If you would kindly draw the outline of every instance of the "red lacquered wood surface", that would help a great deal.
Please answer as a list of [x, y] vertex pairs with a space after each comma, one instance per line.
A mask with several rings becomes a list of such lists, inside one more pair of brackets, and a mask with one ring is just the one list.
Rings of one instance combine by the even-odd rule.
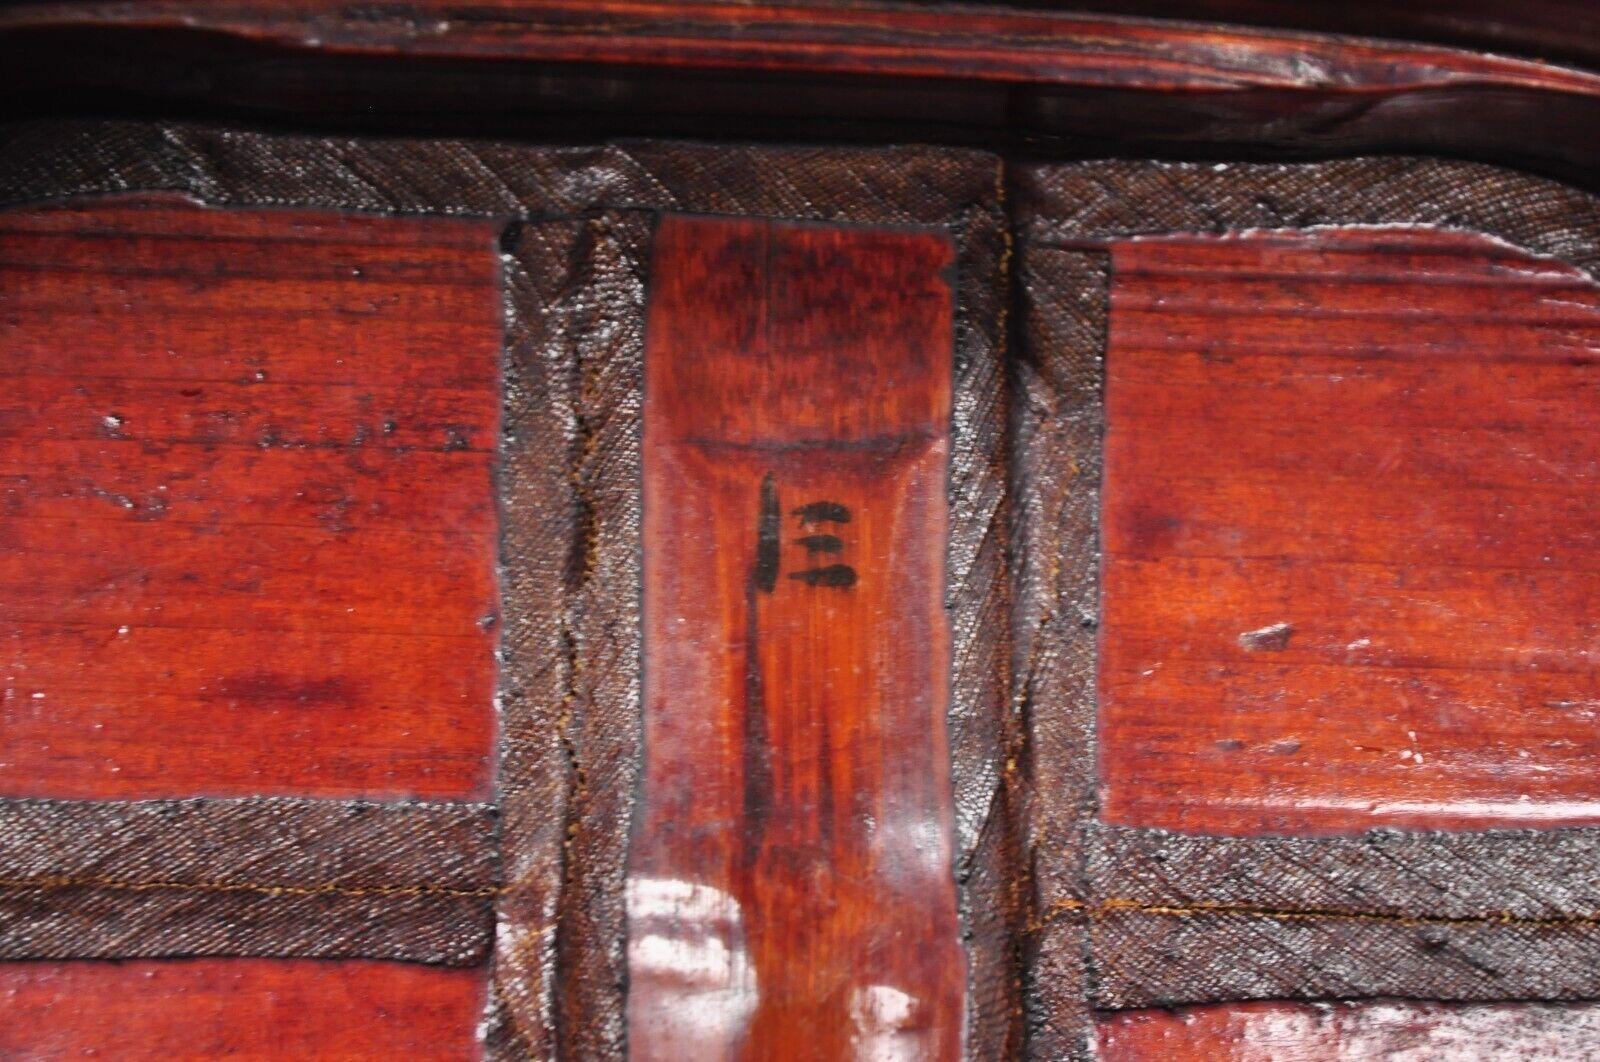
[[1409, 1001], [1375, 1001], [1351, 1003], [1311, 1004], [1259, 1002], [1105, 1014], [1097, 1018], [1099, 1055], [1103, 1062], [1299, 1062], [1350, 1062], [1379, 1059], [1528, 1059], [1575, 1060], [1591, 1058], [1600, 1050], [1600, 1008], [1592, 1004], [1564, 1005], [1518, 1004], [1459, 1006]]
[[0, 213], [0, 766], [0, 795], [88, 798], [277, 794], [460, 797], [484, 793], [493, 738], [495, 506], [490, 472], [498, 423], [500, 299], [493, 226], [487, 222], [364, 218], [286, 211], [213, 211], [167, 199]]
[[203, 29], [261, 41], [320, 49], [414, 56], [461, 56], [890, 76], [922, 76], [1023, 83], [1217, 91], [1272, 88], [1344, 93], [1474, 86], [1600, 95], [1600, 76], [1532, 61], [1423, 45], [1059, 12], [902, 5], [654, 0], [496, 0], [470, 4], [452, 0], [413, 0], [400, 7], [356, 8], [330, 0], [147, 0], [136, 3], [65, 3], [51, 0], [17, 4], [0, 19], [0, 29], [89, 25]]
[[959, 1057], [965, 978], [952, 871], [952, 813], [945, 732], [950, 643], [942, 609], [952, 345], [951, 244], [942, 234], [666, 217], [657, 232], [648, 323], [644, 486], [646, 780], [629, 870], [629, 1045], [635, 1058]]
[[1534, 826], [1600, 822], [1600, 688], [1595, 655], [1600, 625], [1600, 291], [1573, 271], [1473, 236], [1411, 231], [1350, 231], [1341, 233], [1154, 240], [1116, 246], [1108, 359], [1101, 728], [1104, 816], [1114, 822], [1208, 832], [1341, 831], [1387, 824], [1433, 827]]
[[218, 1059], [265, 1060], [468, 1060], [481, 1057], [476, 1032], [484, 1001], [485, 972], [385, 962], [240, 959], [208, 959], [153, 962], [21, 962], [0, 964], [0, 1057], [39, 1061], [91, 1057], [127, 1060]]
[[1591, 65], [1600, 59], [1600, 14], [1588, 0], [1525, 0], [1512, 9], [1502, 0], [1414, 0], [1402, 6], [1382, 0], [1056, 0], [1042, 5], [1141, 17], [1256, 26], [1445, 43], [1505, 54], [1522, 54], [1549, 60], [1569, 59]]
[[[1027, 137], [1087, 139], [1120, 155], [1156, 151], [1215, 157], [1235, 149], [1301, 157], [1313, 152], [1405, 152], [1500, 159], [1584, 184], [1600, 159], [1600, 77], [1591, 71], [1436, 46], [1440, 42], [1533, 47], [1542, 58], [1592, 59], [1597, 47], [1578, 0], [1539, 0], [1518, 6], [1509, 20], [1493, 1], [1476, 12], [1444, 0], [1422, 5], [1451, 9], [1451, 18], [1371, 0], [1354, 5], [1297, 1], [1092, 5], [1157, 9], [1158, 19], [1119, 18], [1074, 10], [1006, 10], [1004, 5], [716, 0], [408, 0], [402, 3], [352, 4], [339, 0], [51, 0], [0, 5], [0, 92], [22, 112], [49, 120], [76, 102], [92, 113], [104, 97], [159, 112], [238, 113], [407, 136], [425, 127], [566, 140], [606, 130], [767, 139], [775, 127], [826, 139], [877, 136], [995, 144]], [[1230, 17], [1246, 23], [1325, 28], [1327, 35], [1205, 24]], [[1420, 37], [1434, 44], [1362, 39], [1349, 32]]]

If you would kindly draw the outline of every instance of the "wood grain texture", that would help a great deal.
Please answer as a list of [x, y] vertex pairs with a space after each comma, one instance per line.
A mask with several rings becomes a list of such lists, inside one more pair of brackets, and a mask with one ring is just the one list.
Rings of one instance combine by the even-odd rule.
[[1144, 17], [1357, 35], [1449, 45], [1553, 61], [1565, 60], [1593, 66], [1600, 62], [1600, 13], [1586, 0], [1528, 0], [1511, 11], [1502, 0], [1417, 0], [1400, 7], [1382, 0], [1039, 0], [1038, 6]]
[[132, 1060], [236, 1059], [266, 1062], [407, 1059], [466, 1062], [480, 1056], [475, 1034], [487, 981], [484, 970], [450, 970], [407, 964], [359, 961], [217, 959], [157, 962], [0, 963], [0, 1056], [42, 1061], [102, 1057]]
[[[1060, 1045], [1081, 1002], [1044, 979], [1087, 984], [1093, 1007], [1132, 1008], [1250, 999], [1340, 999], [1403, 996], [1492, 1003], [1510, 999], [1590, 999], [1594, 991], [1597, 896], [1588, 881], [1596, 832], [1592, 827], [1452, 832], [1376, 830], [1352, 836], [1212, 836], [1088, 823], [1066, 834], [1051, 827], [1072, 820], [1077, 789], [1069, 781], [1093, 770], [1093, 742], [1107, 740], [1107, 727], [1075, 734], [1071, 711], [1036, 709], [1030, 716], [1038, 776], [1063, 779], [1066, 785], [1037, 788], [1029, 839], [1038, 881], [1061, 884], [1056, 898], [1039, 897], [1032, 972], [1050, 1051]], [[1102, 351], [1090, 324], [1093, 292], [1106, 276], [1091, 263], [1097, 251], [1147, 248], [1157, 256], [1163, 234], [1287, 230], [1228, 239], [1178, 239], [1257, 256], [1257, 239], [1313, 248], [1331, 227], [1372, 226], [1477, 230], [1522, 250], [1484, 240], [1485, 255], [1510, 263], [1477, 281], [1539, 288], [1539, 273], [1554, 271], [1552, 286], [1580, 290], [1596, 271], [1596, 205], [1592, 197], [1492, 168], [1396, 159], [1364, 159], [1299, 166], [1110, 162], [1017, 166], [1014, 202], [1023, 235], [1024, 338], [1031, 361], [1047, 357], [1063, 374], [1026, 395], [1070, 394], [1078, 380], [1069, 367], [1092, 368]], [[1268, 383], [1291, 373], [1249, 369], [1247, 355], [1204, 342], [1207, 332], [1252, 327], [1252, 317], [1215, 294], [1174, 307], [1194, 317], [1175, 329], [1174, 354], [1188, 343], [1200, 377], [1241, 365], [1228, 387], [1258, 383], [1248, 402], [1261, 408], [1281, 396]], [[1486, 393], [1501, 379], [1522, 379], [1541, 349], [1521, 359], [1482, 365], [1460, 355], [1367, 396], [1383, 409], [1405, 404], [1412, 388], [1419, 412], [1475, 408], [1438, 392], [1438, 381], [1473, 372]], [[1416, 359], [1452, 349], [1448, 334], [1430, 326], [1427, 284], [1411, 316], [1386, 321], [1374, 310], [1374, 335], [1402, 345], [1412, 326], [1429, 341], [1409, 351]], [[1329, 410], [1325, 400], [1280, 418], [1335, 445], [1341, 431], [1320, 426], [1325, 419], [1356, 432], [1369, 422], [1371, 400]], [[1292, 367], [1289, 351], [1315, 350], [1320, 329], [1337, 327], [1326, 316], [1309, 318], [1268, 353]], [[1151, 444], [1183, 436], [1161, 407], [1137, 435]], [[1183, 458], [1227, 462], [1239, 441], [1210, 437], [1210, 447], [1189, 447]], [[1530, 399], [1545, 411], [1571, 409], [1569, 388], [1555, 384], [1546, 403], [1526, 393], [1520, 401], [1526, 423]], [[1046, 677], [1070, 686], [1078, 658], [1065, 656]], [[1345, 373], [1383, 344], [1371, 342], [1325, 374]], [[1401, 248], [1387, 247], [1370, 273], [1392, 274]], [[1313, 268], [1300, 294], [1309, 302], [1326, 278]], [[1168, 706], [1156, 718], [1178, 728], [1188, 708]], [[1455, 346], [1489, 315], [1469, 312]], [[1272, 270], [1241, 268], [1244, 281], [1272, 281]], [[1173, 391], [1196, 390], [1195, 378], [1173, 373]], [[1055, 412], [1037, 398], [1023, 421]], [[1385, 358], [1382, 373], [1397, 373], [1406, 356]], [[1070, 586], [1094, 577], [1081, 571], [1062, 573]], [[1266, 415], [1242, 430], [1274, 426]], [[1022, 535], [1024, 556], [1039, 536]], [[1497, 303], [1495, 313], [1527, 325]], [[1195, 806], [1212, 795], [1197, 786]]]
[[1591, 95], [1600, 93], [1600, 75], [1524, 60], [1430, 46], [1129, 19], [1077, 13], [834, 3], [766, 4], [622, 0], [592, 3], [507, 0], [469, 5], [453, 0], [420, 0], [355, 8], [326, 0], [146, 0], [136, 3], [20, 3], [6, 13], [0, 28], [84, 25], [202, 28], [266, 42], [345, 51], [668, 65], [903, 76], [916, 75], [1069, 85], [1107, 85], [1175, 90], [1234, 90], [1243, 88], [1384, 90], [1479, 85], [1507, 88], [1540, 88]]
[[998, 170], [992, 158], [928, 147], [872, 151], [633, 144], [570, 154], [575, 172], [542, 172], [514, 153], [479, 145], [483, 166], [512, 188], [554, 190], [574, 201], [584, 192], [627, 208], [578, 219], [525, 222], [507, 234], [514, 261], [507, 277], [521, 314], [509, 341], [506, 543], [508, 608], [503, 775], [507, 869], [490, 1046], [495, 1057], [522, 1058], [553, 1045], [581, 1055], [619, 1055], [624, 1045], [624, 873], [640, 751], [639, 659], [641, 423], [646, 287], [654, 215], [637, 211], [661, 209], [943, 229], [955, 235], [960, 261], [954, 423], [959, 425], [950, 474], [949, 605], [955, 645], [949, 715], [958, 833], [977, 872], [962, 892], [973, 959], [968, 1036], [980, 1046], [1014, 1040], [1021, 1032], [1009, 952], [1012, 910], [1003, 906], [1012, 863], [987, 857], [1007, 840], [995, 792], [1004, 685], [1003, 528], [997, 527], [1002, 491], [998, 283], [1002, 228], [994, 197]]
[[1591, 1004], [1569, 1005], [1516, 1004], [1459, 1006], [1407, 1001], [1374, 1001], [1361, 1003], [1299, 1004], [1275, 1002], [1221, 1005], [1100, 1015], [1097, 1021], [1099, 1056], [1105, 1062], [1136, 1062], [1156, 1058], [1180, 1062], [1351, 1062], [1366, 1059], [1526, 1059], [1539, 1058], [1575, 1062], [1600, 1052], [1600, 1007]]
[[[614, 135], [889, 142], [929, 140], [989, 147], [1066, 139], [1075, 153], [1289, 158], [1398, 150], [1500, 161], [1592, 187], [1600, 152], [1600, 73], [1413, 43], [1068, 12], [1006, 10], [1002, 6], [809, 0], [797, 3], [498, 0], [417, 0], [355, 5], [329, 0], [163, 0], [159, 2], [57, 2], [8, 4], [0, 15], [0, 110], [50, 119], [69, 109], [98, 114], [112, 98], [125, 112], [231, 120], [237, 115], [388, 134], [487, 135], [566, 142]], [[1563, 0], [1541, 0], [1494, 27], [1550, 19]], [[1559, 40], [1583, 41], [1581, 16], [1559, 19]], [[1380, 32], [1404, 22], [1385, 4]], [[1273, 23], [1293, 27], [1303, 3]]]
[[1344, 831], [1380, 825], [1451, 828], [1600, 822], [1594, 645], [1600, 608], [1594, 480], [1600, 476], [1600, 292], [1576, 270], [1471, 235], [1373, 230], [1227, 239], [1179, 238], [1115, 244], [1108, 358], [1101, 744], [1103, 816], [1111, 822], [1214, 833]]
[[196, 126], [64, 121], [10, 128], [0, 160], [0, 198], [23, 201], [139, 189], [176, 191], [230, 209], [295, 206], [383, 215], [441, 213], [510, 221], [499, 241], [506, 265], [505, 575], [508, 591], [499, 792], [505, 869], [497, 897], [495, 993], [485, 1025], [492, 1056], [620, 1054], [623, 1041], [625, 855], [639, 749], [639, 448], [644, 278], [654, 211], [665, 209], [938, 228], [952, 235], [958, 250], [948, 589], [953, 642], [949, 725], [967, 920], [974, 980], [966, 1032], [978, 1053], [1021, 1036], [1016, 970], [1006, 962], [1015, 925], [1007, 815], [997, 794], [1007, 675], [1001, 371], [1004, 230], [998, 205], [999, 166], [993, 157], [941, 148], [831, 149], [636, 143], [543, 149], [512, 143], [276, 136]]
[[954, 299], [946, 274], [955, 252], [944, 234], [667, 216], [657, 228], [647, 335], [644, 471], [645, 777], [629, 871], [629, 1047], [635, 1057], [845, 1058], [851, 1051], [959, 1058], [966, 978], [957, 918], [952, 807], [945, 731], [951, 642], [943, 611]]
[[5, 653], [0, 794], [81, 798], [259, 795], [468, 797], [485, 793], [494, 738], [495, 512], [490, 466], [497, 437], [501, 303], [493, 224], [479, 221], [370, 219], [291, 211], [214, 212], [167, 198], [19, 211], [0, 215], [0, 341], [5, 392], [0, 401], [0, 641]]

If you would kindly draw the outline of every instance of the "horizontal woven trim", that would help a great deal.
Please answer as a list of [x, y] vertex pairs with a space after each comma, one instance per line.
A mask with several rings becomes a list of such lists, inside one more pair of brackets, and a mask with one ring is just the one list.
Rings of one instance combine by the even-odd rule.
[[1001, 169], [998, 158], [980, 152], [921, 146], [874, 148], [686, 144], [667, 141], [623, 141], [595, 146], [553, 147], [486, 141], [275, 135], [199, 126], [92, 120], [23, 122], [0, 127], [0, 202], [9, 205], [89, 195], [168, 192], [187, 195], [214, 206], [319, 208], [377, 213], [548, 219], [607, 210], [686, 211], [894, 225], [942, 226], [954, 223], [972, 208], [992, 202]]
[[0, 959], [142, 958], [201, 955], [382, 958], [446, 964], [475, 964], [485, 959], [492, 934], [492, 905], [497, 894], [496, 815], [491, 807], [478, 804], [405, 803], [268, 799], [110, 802], [0, 799]]
[[1089, 896], [1060, 902], [1047, 918], [1088, 922], [1097, 1006], [1116, 1008], [1255, 998], [1348, 998], [1403, 995], [1449, 1000], [1578, 999], [1600, 994], [1600, 829], [1442, 833], [1376, 831], [1357, 837], [1205, 837], [1092, 825], [1085, 834]]
[[1262, 163], [1165, 163], [1125, 160], [1018, 166], [1015, 208], [1024, 239], [1045, 243], [1100, 242], [1171, 233], [1217, 233], [1259, 229], [1300, 230], [1318, 226], [1411, 225], [1470, 231], [1493, 236], [1532, 253], [1556, 257], [1600, 279], [1600, 198], [1557, 182], [1483, 164], [1409, 157], [1375, 157], [1302, 164]]

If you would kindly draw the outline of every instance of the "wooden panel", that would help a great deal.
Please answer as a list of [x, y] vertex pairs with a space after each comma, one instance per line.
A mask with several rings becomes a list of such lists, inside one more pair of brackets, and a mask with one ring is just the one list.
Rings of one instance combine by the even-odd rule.
[[1382, 0], [1079, 0], [1072, 9], [1143, 17], [1226, 23], [1431, 42], [1592, 66], [1600, 65], [1600, 13], [1586, 0], [1525, 0], [1517, 5], [1513, 19], [1503, 0], [1412, 0], [1401, 8]]
[[667, 217], [657, 232], [648, 323], [644, 525], [646, 780], [629, 873], [629, 1044], [636, 1058], [893, 1057], [958, 1057], [965, 982], [952, 871], [952, 817], [945, 724], [950, 653], [942, 606], [952, 357], [951, 243], [928, 233]]
[[1349, 230], [1322, 234], [1149, 240], [1116, 245], [1108, 358], [1101, 723], [1104, 817], [1114, 822], [1208, 832], [1339, 831], [1389, 824], [1439, 828], [1600, 822], [1597, 658], [1600, 618], [1600, 292], [1574, 271], [1477, 237], [1419, 231]]
[[148, 0], [134, 7], [92, 7], [56, 2], [30, 3], [0, 21], [0, 29], [84, 25], [202, 28], [255, 41], [382, 54], [527, 59], [948, 78], [1021, 83], [1211, 90], [1263, 87], [1326, 92], [1427, 88], [1485, 83], [1501, 89], [1547, 88], [1594, 95], [1600, 77], [1539, 62], [1427, 46], [1100, 17], [1074, 12], [919, 9], [915, 6], [860, 8], [835, 3], [781, 4], [631, 0], [512, 0], [474, 6], [455, 0], [414, 0], [404, 14], [353, 9], [323, 0]]
[[[1396, 151], [1507, 159], [1583, 181], [1597, 163], [1600, 76], [1547, 63], [1431, 46], [1085, 14], [1079, 1], [1072, 11], [1014, 11], [997, 4], [845, 4], [830, 0], [754, 3], [743, 0], [409, 0], [405, 5], [352, 5], [342, 0], [151, 0], [117, 4], [40, 1], [0, 5], [0, 92], [25, 114], [53, 119], [64, 99], [154, 99], [165, 112], [231, 107], [236, 114], [403, 134], [416, 132], [419, 114], [470, 114], [470, 128], [521, 138], [590, 138], [614, 129], [762, 139], [803, 119], [808, 137], [860, 139], [864, 120], [902, 140], [923, 136], [985, 144], [1031, 137], [1086, 138], [1123, 157], [1160, 147], [1192, 156], [1198, 138], [1214, 154], [1230, 145], [1283, 156]], [[1217, 18], [1484, 44], [1493, 52], [1567, 42], [1540, 60], [1600, 53], [1584, 0], [1531, 0], [1508, 19], [1493, 0], [1465, 12], [1461, 0], [1432, 0], [1403, 16], [1382, 0], [1187, 0], [1107, 0], [1101, 7], [1154, 9], [1169, 18], [1204, 8]], [[603, 86], [595, 81], [594, 63], [606, 66]]]
[[352, 961], [214, 959], [153, 962], [37, 962], [0, 964], [0, 1056], [36, 1060], [100, 1057], [134, 1060], [206, 1059], [277, 1060], [465, 1060], [480, 1057], [476, 1034], [487, 978], [482, 970], [454, 970], [410, 964]]
[[1105, 1014], [1098, 1017], [1098, 1041], [1102, 1062], [1142, 1062], [1149, 1059], [1185, 1062], [1323, 1062], [1372, 1059], [1511, 1058], [1583, 1059], [1600, 1052], [1600, 1006], [1519, 1004], [1460, 1006], [1414, 1002], [1374, 1002], [1328, 1004], [1248, 1003]]
[[498, 422], [500, 299], [493, 226], [485, 222], [361, 218], [288, 211], [214, 211], [163, 199], [0, 214], [0, 646], [5, 679], [0, 704], [0, 795], [93, 798], [265, 794], [460, 797], [484, 793], [493, 738], [495, 510], [490, 473]]

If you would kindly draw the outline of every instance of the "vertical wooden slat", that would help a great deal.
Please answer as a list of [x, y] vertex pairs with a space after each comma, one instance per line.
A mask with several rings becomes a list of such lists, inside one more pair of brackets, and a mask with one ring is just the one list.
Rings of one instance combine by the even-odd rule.
[[635, 1058], [884, 1056], [951, 1058], [959, 1055], [966, 974], [956, 911], [947, 741], [949, 633], [942, 609], [952, 354], [949, 240], [930, 233], [666, 217], [657, 232], [647, 333], [644, 486], [646, 773], [629, 873], [629, 1042]]

